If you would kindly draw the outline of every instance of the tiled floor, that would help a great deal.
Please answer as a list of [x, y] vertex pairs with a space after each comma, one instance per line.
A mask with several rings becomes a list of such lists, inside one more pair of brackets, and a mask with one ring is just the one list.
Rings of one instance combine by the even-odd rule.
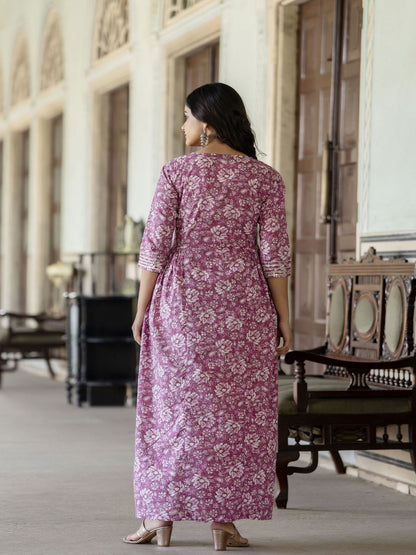
[[[134, 546], [122, 544], [119, 538], [135, 529], [131, 481], [133, 452], [134, 410], [130, 408], [79, 408], [66, 404], [64, 384], [20, 371], [13, 374], [5, 374], [0, 392], [0, 555], [117, 555], [160, 552], [172, 554], [195, 555], [213, 552], [208, 524], [182, 522], [175, 525], [171, 547], [167, 550], [153, 545]], [[339, 476], [327, 470], [320, 470], [310, 475], [296, 475], [290, 478], [290, 509], [275, 512], [273, 520], [268, 522], [239, 522], [240, 531], [250, 539], [251, 547], [243, 549], [230, 548], [229, 552], [293, 555], [302, 554], [416, 554], [416, 498], [348, 476]]]

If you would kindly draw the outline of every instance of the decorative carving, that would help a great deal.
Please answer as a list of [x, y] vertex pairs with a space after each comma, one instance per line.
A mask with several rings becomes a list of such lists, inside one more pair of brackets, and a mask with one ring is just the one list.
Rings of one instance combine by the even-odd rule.
[[327, 316], [328, 326], [327, 342], [328, 340], [328, 348], [332, 351], [338, 353], [342, 352], [344, 349], [347, 332], [349, 299], [347, 291], [347, 284], [345, 278], [339, 278], [335, 280], [331, 279], [331, 287], [329, 291], [329, 310]]
[[27, 39], [22, 31], [20, 31], [16, 38], [15, 42], [12, 67], [11, 88], [11, 105], [13, 106], [30, 97], [30, 74]]
[[[408, 263], [407, 259], [400, 255], [395, 256], [388, 259], [384, 259], [382, 255], [377, 255], [375, 248], [371, 246], [365, 254], [361, 258], [357, 264], [376, 263], [381, 263], [379, 262], [388, 263], [395, 263], [393, 264], [402, 263]], [[351, 259], [347, 262], [355, 263], [355, 259]]]
[[383, 260], [382, 256], [376, 254], [376, 249], [373, 247], [369, 247], [368, 251], [361, 257], [360, 262], [361, 263], [368, 263], [379, 262]]
[[385, 319], [384, 334], [382, 348], [382, 354], [385, 359], [395, 359], [402, 356], [407, 356], [411, 354], [414, 348], [414, 305], [416, 290], [416, 282], [414, 278], [409, 276], [387, 276], [385, 279]]
[[62, 81], [64, 77], [63, 58], [63, 46], [58, 14], [57, 10], [53, 9], [49, 13], [45, 27], [42, 54], [41, 76], [40, 83], [40, 89], [44, 90]]
[[204, 1], [205, 0], [165, 0], [165, 24], [171, 20], [181, 14], [187, 10]]
[[102, 58], [128, 43], [129, 39], [129, 11], [128, 0], [101, 0], [98, 5], [96, 19], [96, 28], [94, 46], [94, 61]]

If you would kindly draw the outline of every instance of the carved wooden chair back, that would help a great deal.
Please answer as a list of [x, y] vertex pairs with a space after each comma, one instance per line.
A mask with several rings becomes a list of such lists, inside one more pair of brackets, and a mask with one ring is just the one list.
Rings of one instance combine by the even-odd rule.
[[[416, 288], [416, 276], [415, 265], [401, 259], [383, 260], [371, 252], [359, 262], [354, 261], [331, 265], [329, 269], [327, 322], [326, 330], [327, 352], [342, 357], [357, 357], [365, 359], [393, 360], [412, 355], [415, 349], [415, 313], [414, 309]], [[376, 383], [409, 388], [412, 384], [412, 373], [405, 369], [399, 370], [372, 370], [367, 380]], [[325, 374], [345, 376], [345, 370], [330, 365]]]

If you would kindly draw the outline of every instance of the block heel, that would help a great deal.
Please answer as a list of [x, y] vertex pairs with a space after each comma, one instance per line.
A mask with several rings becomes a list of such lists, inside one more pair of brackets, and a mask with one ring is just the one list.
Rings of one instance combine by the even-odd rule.
[[172, 530], [172, 526], [164, 526], [166, 527], [161, 527], [157, 529], [156, 528], [157, 540], [157, 545], [162, 547], [166, 547], [170, 546], [170, 542]]
[[227, 532], [223, 530], [216, 529], [212, 529], [212, 533], [214, 545], [214, 549], [217, 551], [225, 551], [227, 547], [227, 544], [228, 538], [232, 535]]
[[225, 551], [227, 548], [227, 546], [238, 547], [248, 547], [249, 545], [248, 540], [242, 537], [233, 523], [232, 525], [234, 532], [230, 532], [225, 530], [221, 528], [211, 528], [212, 532], [214, 545], [214, 549], [217, 551]]

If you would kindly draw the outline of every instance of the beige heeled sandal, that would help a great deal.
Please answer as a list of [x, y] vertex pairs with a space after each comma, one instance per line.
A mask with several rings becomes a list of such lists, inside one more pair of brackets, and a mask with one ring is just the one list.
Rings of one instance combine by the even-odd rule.
[[249, 547], [249, 542], [242, 537], [233, 523], [234, 532], [232, 533], [222, 529], [216, 528], [212, 528], [212, 532], [214, 545], [214, 549], [217, 551], [225, 551], [227, 548], [227, 546], [238, 547]]
[[139, 529], [135, 533], [130, 535], [123, 538], [122, 539], [123, 542], [131, 544], [143, 544], [150, 543], [153, 538], [157, 535], [157, 545], [163, 547], [168, 547], [170, 544], [171, 535], [172, 531], [172, 524], [154, 528], [148, 530], [145, 526], [145, 521], [143, 520]]

